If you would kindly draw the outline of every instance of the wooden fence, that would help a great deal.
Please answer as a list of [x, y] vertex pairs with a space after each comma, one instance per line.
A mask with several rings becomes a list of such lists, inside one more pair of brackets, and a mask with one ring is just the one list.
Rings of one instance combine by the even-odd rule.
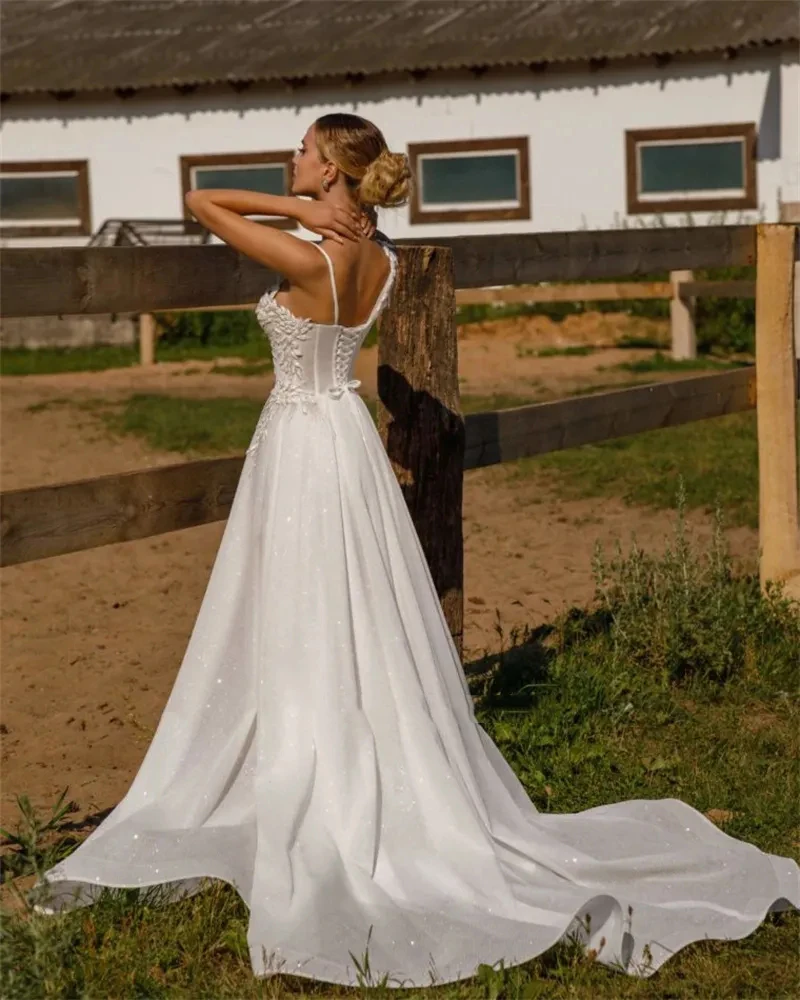
[[[438, 240], [437, 247], [401, 240], [396, 290], [380, 324], [378, 427], [415, 522], [454, 637], [460, 646], [463, 620], [462, 480], [463, 470], [753, 408], [758, 400], [761, 580], [779, 580], [800, 599], [796, 406], [798, 382], [794, 337], [796, 227], [789, 225], [461, 237]], [[462, 417], [459, 406], [455, 317], [456, 289], [641, 276], [652, 272], [756, 264], [757, 356], [754, 368]], [[5, 250], [2, 259], [0, 314], [9, 316], [151, 311], [253, 302], [275, 276], [225, 246]], [[0, 494], [3, 566], [162, 533], [225, 518], [232, 502], [244, 456], [200, 461]]]
[[[695, 319], [695, 299], [704, 296], [739, 298], [754, 298], [756, 282], [747, 280], [707, 281], [693, 281], [693, 271], [672, 271], [669, 281], [610, 282], [600, 283], [528, 285], [487, 288], [456, 289], [456, 306], [472, 305], [543, 304], [578, 302], [624, 301], [670, 299], [670, 337], [672, 357], [678, 361], [697, 358]], [[155, 346], [158, 334], [155, 317], [150, 313], [139, 313], [139, 358], [142, 366], [155, 364]], [[255, 308], [256, 302], [218, 308], [223, 310]], [[192, 310], [182, 309], [173, 311], [211, 311], [216, 308], [207, 306]]]

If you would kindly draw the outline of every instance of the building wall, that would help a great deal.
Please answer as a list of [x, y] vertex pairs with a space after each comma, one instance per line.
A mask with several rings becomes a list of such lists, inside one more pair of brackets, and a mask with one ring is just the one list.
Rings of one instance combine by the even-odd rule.
[[[49, 100], [45, 103], [15, 97], [5, 105], [1, 132], [4, 160], [89, 158], [93, 230], [110, 218], [179, 218], [182, 213], [179, 161], [180, 155], [293, 149], [314, 117], [332, 110], [352, 110], [379, 123], [393, 149], [404, 150], [408, 142], [529, 135], [532, 218], [524, 221], [409, 225], [407, 208], [385, 211], [381, 227], [392, 237], [432, 237], [457, 234], [618, 228], [622, 226], [685, 225], [686, 215], [628, 216], [626, 210], [624, 133], [626, 129], [745, 122], [755, 122], [759, 130], [758, 209], [750, 212], [695, 213], [691, 221], [697, 224], [778, 221], [781, 201], [800, 200], [800, 71], [796, 54], [775, 48], [726, 61], [674, 61], [661, 68], [650, 65], [576, 72], [555, 71], [418, 82], [364, 83], [348, 87], [308, 87], [292, 92], [261, 87], [236, 94], [228, 87], [184, 97], [169, 91], [150, 97]], [[79, 244], [84, 240], [17, 240], [6, 245]]]
[[779, 93], [778, 97], [781, 139], [780, 149], [782, 185], [781, 200], [783, 204], [792, 208], [784, 214], [794, 216], [793, 221], [800, 222], [800, 61], [795, 53], [786, 52], [781, 60]]
[[130, 346], [138, 342], [138, 323], [136, 315], [115, 315], [20, 317], [5, 317], [0, 320], [0, 348], [73, 348], [107, 344], [119, 346]]

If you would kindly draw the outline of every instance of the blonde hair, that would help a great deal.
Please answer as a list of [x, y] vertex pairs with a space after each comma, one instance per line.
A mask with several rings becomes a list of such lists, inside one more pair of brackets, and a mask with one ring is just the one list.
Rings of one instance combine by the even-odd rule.
[[331, 113], [321, 117], [314, 122], [316, 143], [321, 156], [335, 164], [344, 175], [359, 201], [366, 206], [392, 207], [407, 202], [410, 193], [411, 175], [408, 160], [405, 154], [391, 152], [381, 131], [371, 122], [356, 115], [347, 113]]

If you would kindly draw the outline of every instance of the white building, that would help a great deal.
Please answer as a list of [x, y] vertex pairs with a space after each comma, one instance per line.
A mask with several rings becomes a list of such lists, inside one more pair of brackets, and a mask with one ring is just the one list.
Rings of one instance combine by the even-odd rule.
[[4, 0], [0, 200], [0, 236], [5, 246], [82, 245], [108, 220], [184, 219], [183, 193], [191, 185], [248, 187], [282, 193], [292, 151], [313, 119], [332, 110], [351, 110], [378, 123], [392, 148], [409, 152], [417, 181], [414, 204], [385, 213], [381, 228], [394, 237], [694, 224], [800, 220], [800, 7], [790, 0], [399, 0]]

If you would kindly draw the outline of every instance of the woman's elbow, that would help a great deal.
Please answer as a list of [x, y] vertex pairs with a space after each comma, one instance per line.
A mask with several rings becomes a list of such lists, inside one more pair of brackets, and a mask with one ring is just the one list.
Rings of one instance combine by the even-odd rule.
[[186, 192], [184, 199], [185, 206], [193, 215], [197, 216], [197, 211], [202, 200], [201, 192], [193, 189]]
[[194, 218], [206, 228], [211, 228], [220, 215], [220, 208], [215, 201], [216, 190], [192, 190], [187, 192], [184, 199], [187, 209]]

